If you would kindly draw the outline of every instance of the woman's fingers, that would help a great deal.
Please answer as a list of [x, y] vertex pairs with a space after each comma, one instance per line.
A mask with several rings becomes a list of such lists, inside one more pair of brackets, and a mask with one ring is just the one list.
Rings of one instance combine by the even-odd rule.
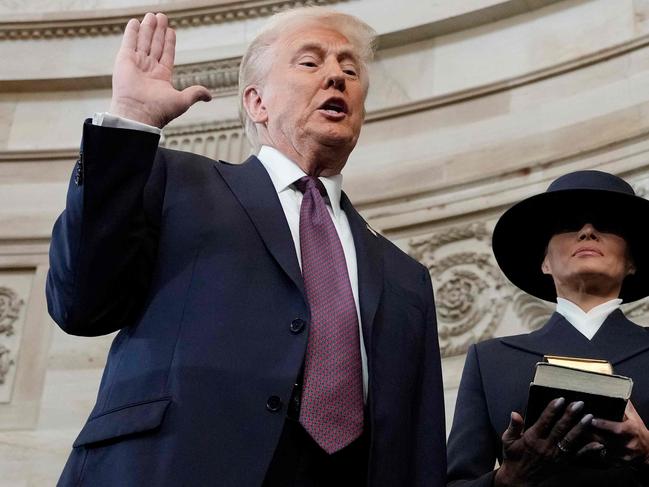
[[[577, 401], [569, 404], [560, 419], [555, 423], [547, 437], [548, 443], [555, 444], [562, 441], [580, 419], [584, 405], [584, 401]], [[592, 421], [592, 415], [590, 419]]]

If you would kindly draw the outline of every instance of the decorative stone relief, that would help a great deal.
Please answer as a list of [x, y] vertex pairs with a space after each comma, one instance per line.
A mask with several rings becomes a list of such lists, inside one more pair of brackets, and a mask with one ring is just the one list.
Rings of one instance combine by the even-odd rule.
[[519, 318], [524, 330], [530, 331], [534, 331], [540, 328], [546, 323], [550, 316], [554, 311], [555, 306], [550, 303], [530, 295], [520, 290], [515, 290], [512, 297], [512, 307], [518, 318]]
[[245, 160], [250, 153], [251, 147], [247, 140], [241, 123], [237, 120], [226, 120], [228, 121], [215, 122], [168, 128], [164, 130], [164, 140], [161, 145], [168, 148], [193, 152], [218, 160], [219, 159], [235, 163]]
[[442, 356], [447, 357], [464, 353], [471, 344], [493, 337], [502, 319], [511, 292], [506, 280], [496, 265], [490, 249], [490, 233], [485, 222], [478, 222], [465, 225], [452, 227], [430, 235], [413, 239], [409, 242], [410, 254], [425, 265], [429, 269], [436, 291], [436, 302], [440, 345]]
[[12, 367], [15, 363], [14, 357], [17, 351], [11, 349], [6, 340], [7, 338], [15, 334], [14, 326], [20, 315], [21, 308], [24, 306], [24, 302], [15, 291], [7, 287], [0, 286], [0, 388], [7, 382], [7, 378]]

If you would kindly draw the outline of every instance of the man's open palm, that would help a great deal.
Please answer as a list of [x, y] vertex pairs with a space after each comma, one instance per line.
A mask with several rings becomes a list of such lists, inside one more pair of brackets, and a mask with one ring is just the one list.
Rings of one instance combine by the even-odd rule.
[[192, 105], [198, 101], [208, 101], [212, 98], [208, 89], [198, 85], [192, 86], [180, 91], [173, 87], [172, 82], [176, 38], [174, 30], [168, 27], [168, 18], [163, 14], [147, 13], [141, 23], [136, 19], [131, 19], [126, 26], [121, 46], [116, 58], [113, 74], [113, 90], [110, 113], [119, 116], [161, 128], [169, 122], [183, 113]]

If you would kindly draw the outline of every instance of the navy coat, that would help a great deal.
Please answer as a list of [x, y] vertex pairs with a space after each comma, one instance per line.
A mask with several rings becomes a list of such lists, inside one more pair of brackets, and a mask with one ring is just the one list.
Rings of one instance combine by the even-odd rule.
[[[495, 463], [502, 461], [502, 434], [507, 428], [512, 410], [524, 414], [530, 383], [533, 379], [535, 364], [543, 359], [545, 354], [605, 359], [612, 363], [615, 373], [631, 377], [634, 382], [631, 400], [645, 423], [649, 424], [649, 331], [628, 320], [620, 310], [615, 310], [604, 322], [592, 340], [588, 340], [558, 313], [554, 313], [542, 328], [529, 334], [492, 339], [472, 346], [468, 352], [458, 395], [453, 423], [448, 443], [448, 486], [492, 487]], [[641, 478], [646, 474], [627, 468], [592, 468], [581, 466], [572, 468], [566, 467], [559, 477], [547, 480], [549, 485], [577, 487], [581, 486], [626, 487], [649, 484]]]
[[[291, 234], [272, 182], [260, 162], [254, 157], [237, 166], [190, 154], [158, 148], [158, 137], [144, 132], [95, 126], [85, 122], [81, 158], [69, 189], [66, 208], [54, 226], [47, 290], [48, 306], [53, 319], [68, 333], [91, 336], [120, 330], [111, 347], [94, 409], [76, 441], [59, 484], [65, 486], [261, 486], [285, 421], [286, 406], [304, 357], [309, 327], [309, 309]], [[343, 193], [341, 204], [349, 219], [358, 258], [360, 306], [369, 373], [368, 415], [371, 428], [369, 486], [441, 486], [445, 484], [445, 446], [443, 395], [435, 312], [428, 270], [369, 229]]]

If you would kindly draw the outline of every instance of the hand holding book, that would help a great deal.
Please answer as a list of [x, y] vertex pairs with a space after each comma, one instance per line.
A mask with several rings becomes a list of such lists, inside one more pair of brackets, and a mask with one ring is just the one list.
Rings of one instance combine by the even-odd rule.
[[575, 452], [590, 441], [590, 423], [592, 415], [584, 415], [583, 409], [584, 403], [579, 401], [566, 405], [565, 398], [557, 398], [547, 405], [536, 422], [526, 429], [521, 414], [512, 412], [509, 426], [502, 436], [503, 448], [503, 463], [495, 474], [494, 487], [504, 487], [526, 485], [535, 485], [545, 479], [558, 473], [567, 454], [568, 447]]
[[649, 431], [642, 419], [638, 414], [633, 404], [629, 401], [626, 408], [623, 421], [619, 422], [596, 418], [592, 421], [592, 425], [598, 435], [600, 435], [609, 455], [627, 462], [649, 465]]

